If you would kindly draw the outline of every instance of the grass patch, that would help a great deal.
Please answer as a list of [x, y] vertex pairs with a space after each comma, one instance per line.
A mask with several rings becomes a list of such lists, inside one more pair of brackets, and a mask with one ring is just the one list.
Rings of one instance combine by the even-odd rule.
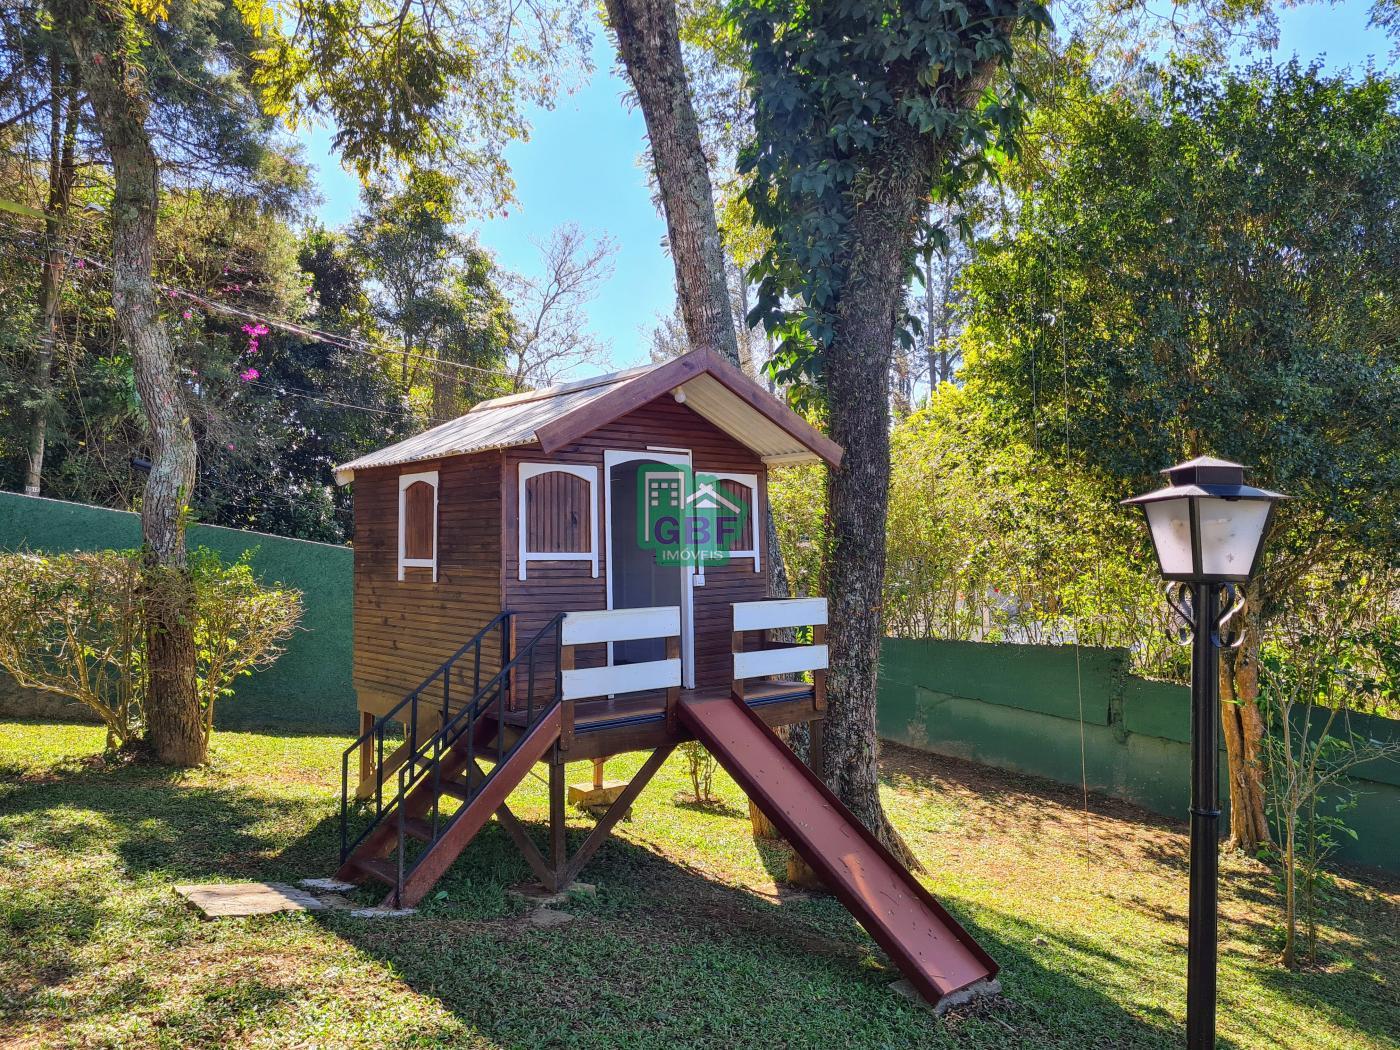
[[[1083, 812], [1070, 792], [978, 767], [889, 748], [885, 760], [887, 806], [929, 871], [928, 885], [1003, 965], [1004, 1002], [940, 1020], [887, 990], [897, 974], [834, 899], [778, 894], [786, 847], [751, 839], [743, 795], [723, 773], [715, 779], [723, 807], [677, 805], [687, 783], [682, 760], [673, 756], [584, 874], [599, 892], [568, 903], [574, 923], [537, 929], [504, 888], [530, 875], [502, 829], [489, 824], [411, 921], [365, 921], [342, 914], [286, 915], [204, 923], [171, 891], [175, 882], [325, 876], [336, 860], [340, 737], [217, 733], [209, 768], [187, 772], [94, 762], [102, 731], [85, 726], [0, 721], [0, 1046], [749, 1047], [1177, 1047], [1184, 1018], [1187, 844], [1183, 828], [1106, 800]], [[1231, 1047], [1390, 1048], [1400, 1042], [1400, 896], [1395, 887], [1342, 878], [1323, 930], [1334, 957], [1322, 970], [1291, 975], [1276, 966], [1278, 916], [1269, 873], [1253, 862], [1226, 856], [1222, 868], [1221, 1042]], [[511, 803], [543, 841], [545, 786], [531, 776]], [[610, 761], [609, 776], [630, 776], [643, 756]], [[569, 832], [576, 847], [594, 821], [575, 812]]]

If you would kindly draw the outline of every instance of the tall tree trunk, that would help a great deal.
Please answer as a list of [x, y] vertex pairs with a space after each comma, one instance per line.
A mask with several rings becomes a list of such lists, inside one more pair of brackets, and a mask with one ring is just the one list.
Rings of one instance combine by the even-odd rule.
[[1242, 613], [1243, 645], [1221, 661], [1220, 682], [1222, 728], [1227, 754], [1230, 807], [1230, 838], [1233, 845], [1248, 853], [1256, 853], [1262, 845], [1271, 841], [1266, 810], [1266, 792], [1263, 754], [1265, 727], [1259, 708], [1259, 656], [1262, 628], [1255, 601], [1252, 596]]
[[150, 432], [152, 462], [141, 505], [149, 688], [146, 714], [148, 739], [159, 761], [188, 766], [205, 761], [206, 747], [195, 680], [194, 601], [185, 547], [183, 513], [195, 480], [196, 448], [168, 333], [158, 313], [153, 268], [158, 202], [158, 161], [145, 123], [149, 113], [144, 71], [133, 59], [131, 14], [123, 5], [103, 0], [54, 0], [55, 19], [70, 41], [105, 144], [112, 160], [114, 187], [112, 210], [113, 305], [120, 335], [132, 355], [136, 384]]
[[928, 145], [911, 130], [893, 138], [880, 157], [870, 159], [872, 176], [863, 199], [855, 203], [849, 229], [849, 276], [836, 313], [835, 334], [824, 356], [824, 381], [831, 436], [845, 451], [840, 467], [829, 474], [828, 492], [830, 540], [826, 562], [831, 660], [824, 753], [824, 779], [852, 812], [907, 864], [917, 862], [886, 817], [879, 796], [876, 724], [877, 683], [883, 628], [883, 589], [890, 466], [889, 394], [896, 321], [903, 302], [906, 254], [910, 232], [930, 189], [932, 173]]
[[36, 348], [30, 395], [33, 405], [28, 445], [28, 458], [24, 491], [29, 495], [40, 495], [52, 393], [52, 368], [59, 332], [60, 300], [66, 260], [62, 240], [66, 232], [75, 174], [75, 145], [78, 113], [76, 73], [65, 86], [63, 80], [64, 64], [55, 47], [50, 54], [51, 90], [50, 108], [48, 193], [45, 211], [45, 251], [40, 291], [41, 334]]
[[605, 0], [609, 24], [616, 34], [620, 54], [641, 104], [668, 229], [668, 239], [676, 274], [677, 290], [691, 347], [707, 347], [739, 365], [740, 358], [725, 277], [724, 254], [716, 220], [710, 178], [679, 43], [675, 0]]

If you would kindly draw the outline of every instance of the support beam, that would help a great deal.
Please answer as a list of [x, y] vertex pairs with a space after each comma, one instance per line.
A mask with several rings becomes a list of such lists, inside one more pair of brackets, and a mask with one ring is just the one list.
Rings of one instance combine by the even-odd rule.
[[656, 749], [633, 777], [625, 789], [599, 821], [564, 869], [562, 877], [555, 889], [561, 889], [571, 884], [591, 857], [609, 836], [614, 826], [628, 810], [641, 791], [659, 770], [677, 745], [669, 744]]
[[556, 892], [564, 886], [563, 876], [567, 863], [567, 838], [565, 796], [566, 765], [561, 761], [554, 761], [549, 764], [549, 818], [550, 878], [544, 882], [547, 889]]

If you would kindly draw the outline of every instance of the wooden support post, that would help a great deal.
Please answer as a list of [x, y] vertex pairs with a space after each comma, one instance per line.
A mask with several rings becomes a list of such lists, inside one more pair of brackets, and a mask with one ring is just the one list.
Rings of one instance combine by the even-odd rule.
[[808, 766], [816, 776], [824, 781], [825, 777], [824, 762], [824, 718], [814, 720], [808, 723], [809, 744], [808, 749]]
[[[675, 732], [678, 725], [678, 713], [680, 694], [680, 686], [668, 687], [666, 697], [665, 724], [668, 732]], [[668, 660], [680, 658], [681, 652], [680, 637], [668, 637], [666, 641], [666, 656]]]
[[604, 774], [605, 758], [595, 758], [593, 761], [593, 776], [592, 785], [595, 790], [602, 789], [604, 781]]
[[550, 879], [544, 883], [551, 892], [557, 892], [566, 885], [565, 872], [568, 864], [565, 795], [565, 779], [566, 767], [562, 760], [555, 760], [549, 766], [549, 845]]
[[[361, 744], [359, 750], [359, 779], [362, 784], [370, 779], [374, 771], [374, 757], [373, 736], [368, 736]], [[367, 734], [374, 728], [375, 716], [371, 713], [362, 711], [360, 720], [361, 730], [361, 735]]]
[[675, 748], [676, 744], [668, 744], [656, 749], [599, 821], [567, 865], [557, 888], [562, 889], [572, 883], [586, 863], [609, 836], [614, 826], [626, 813], [639, 793], [654, 776]]
[[[561, 734], [558, 746], [560, 751], [567, 751], [572, 747], [574, 736], [574, 723], [575, 705], [573, 699], [561, 699]], [[575, 658], [574, 645], [561, 645], [560, 650], [560, 668], [561, 672], [573, 670], [575, 666]]]
[[[814, 687], [813, 698], [814, 709], [818, 711], [824, 711], [827, 705], [826, 696], [826, 668], [816, 670], [813, 674]], [[820, 645], [826, 644], [827, 638], [827, 629], [825, 624], [813, 626], [813, 645]]]

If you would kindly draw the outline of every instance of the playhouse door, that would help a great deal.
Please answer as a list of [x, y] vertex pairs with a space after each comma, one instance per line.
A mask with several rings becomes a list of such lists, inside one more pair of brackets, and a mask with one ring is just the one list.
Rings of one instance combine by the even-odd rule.
[[[684, 487], [690, 458], [688, 452], [606, 451], [606, 505], [605, 522], [608, 609], [678, 606], [681, 611], [681, 638], [683, 682], [686, 687], [694, 687], [692, 584], [693, 565], [659, 564], [655, 551], [645, 546], [646, 510], [642, 487], [647, 479], [665, 484], [668, 467], [675, 467], [677, 482]], [[609, 644], [609, 664], [622, 664], [664, 659], [664, 641], [648, 639]]]

